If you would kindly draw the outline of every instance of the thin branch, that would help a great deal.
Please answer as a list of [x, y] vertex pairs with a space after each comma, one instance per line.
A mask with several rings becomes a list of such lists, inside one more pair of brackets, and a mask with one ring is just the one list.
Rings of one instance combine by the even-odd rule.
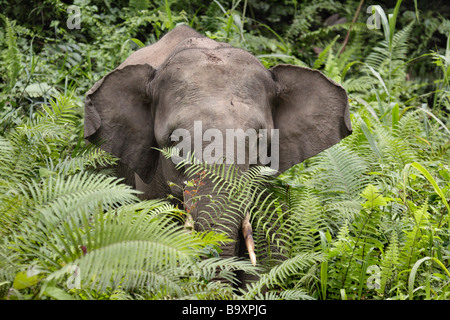
[[352, 22], [348, 30], [345, 38], [341, 49], [339, 53], [339, 56], [343, 53], [348, 42], [351, 30], [352, 30], [352, 27], [356, 21], [358, 17], [362, 7], [364, 0], [361, 0], [353, 18]]

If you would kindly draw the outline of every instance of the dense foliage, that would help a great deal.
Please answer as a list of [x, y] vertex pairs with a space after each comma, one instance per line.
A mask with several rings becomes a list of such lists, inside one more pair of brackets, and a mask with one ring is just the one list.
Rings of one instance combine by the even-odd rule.
[[[428, 3], [394, 1], [374, 2], [318, 0], [313, 2], [294, 0], [246, 1], [124, 0], [120, 1], [80, 0], [70, 4], [57, 0], [35, 1], [31, 8], [27, 2], [0, 0], [0, 91], [0, 299], [344, 299], [449, 299], [450, 199], [450, 6], [441, 0]], [[110, 167], [117, 161], [112, 156], [85, 144], [83, 137], [83, 108], [85, 92], [97, 81], [139, 47], [153, 43], [179, 23], [190, 25], [207, 36], [249, 50], [268, 67], [280, 63], [289, 63], [318, 69], [344, 86], [349, 93], [353, 134], [337, 145], [292, 168], [277, 178], [269, 177], [265, 168], [255, 168], [238, 181], [233, 175], [199, 165], [193, 169], [193, 184], [199, 171], [217, 177], [218, 185], [235, 187], [230, 207], [239, 205], [240, 194], [255, 199], [251, 214], [259, 265], [254, 267], [246, 260], [218, 258], [219, 244], [229, 240], [223, 234], [187, 232], [182, 223], [190, 215], [164, 200], [139, 201], [134, 191], [114, 178]], [[241, 289], [233, 288], [238, 270], [260, 275], [259, 280]]]

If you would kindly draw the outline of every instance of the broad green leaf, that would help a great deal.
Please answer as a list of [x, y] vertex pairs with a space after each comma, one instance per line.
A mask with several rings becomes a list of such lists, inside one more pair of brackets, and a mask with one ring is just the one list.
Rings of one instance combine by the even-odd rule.
[[26, 272], [18, 272], [14, 280], [13, 284], [13, 288], [17, 289], [18, 290], [24, 289], [35, 285], [39, 282], [39, 279], [38, 274]]
[[392, 109], [392, 128], [395, 129], [396, 129], [399, 121], [399, 105], [397, 102]]
[[59, 300], [74, 300], [76, 299], [63, 290], [54, 286], [51, 286], [46, 288], [43, 294], [48, 296], [54, 299]]
[[49, 95], [57, 93], [56, 89], [45, 82], [40, 82], [42, 83], [33, 83], [29, 85], [25, 88], [25, 92], [32, 98], [41, 97], [45, 95]]
[[387, 203], [387, 199], [383, 197], [376, 187], [371, 184], [369, 184], [366, 188], [361, 195], [368, 200], [363, 205], [364, 207], [371, 208], [382, 206], [385, 206]]

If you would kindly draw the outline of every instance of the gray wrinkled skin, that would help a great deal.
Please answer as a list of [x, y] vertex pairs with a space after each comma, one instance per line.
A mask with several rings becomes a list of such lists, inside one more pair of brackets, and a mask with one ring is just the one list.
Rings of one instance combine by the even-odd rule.
[[[174, 164], [152, 148], [164, 148], [172, 145], [170, 137], [176, 128], [185, 128], [192, 133], [194, 121], [202, 121], [203, 129], [214, 128], [221, 130], [225, 137], [225, 129], [279, 129], [279, 173], [337, 143], [351, 133], [348, 99], [344, 89], [318, 71], [291, 65], [279, 65], [268, 70], [252, 55], [246, 51], [206, 38], [187, 26], [179, 26], [167, 34], [155, 44], [136, 51], [117, 68], [95, 84], [87, 94], [85, 109], [85, 138], [92, 143], [103, 141], [102, 148], [120, 158], [122, 164], [119, 171], [139, 190], [143, 191], [142, 199], [163, 198], [170, 194], [182, 199], [182, 195], [178, 189], [169, 187], [166, 181], [171, 181], [181, 186], [187, 178], [182, 171], [175, 170]], [[222, 222], [228, 224], [224, 230], [236, 242], [223, 247], [222, 257], [238, 256], [240, 243], [239, 229], [244, 213], [236, 213], [236, 223]], [[212, 214], [206, 216], [199, 214], [209, 200], [202, 200], [192, 212], [196, 230], [219, 228]], [[199, 194], [209, 194], [212, 189], [211, 183], [207, 181], [199, 190]], [[248, 169], [249, 163], [239, 165], [242, 170]]]

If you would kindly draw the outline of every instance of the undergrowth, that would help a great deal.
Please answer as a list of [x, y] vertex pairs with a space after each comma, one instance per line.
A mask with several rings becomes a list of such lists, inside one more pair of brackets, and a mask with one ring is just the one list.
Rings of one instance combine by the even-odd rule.
[[[365, 7], [352, 25], [359, 0], [344, 4], [328, 0], [317, 1], [313, 4], [301, 1], [271, 1], [267, 2], [213, 1], [209, 7], [199, 1], [102, 1], [78, 2], [82, 12], [81, 29], [66, 28], [67, 5], [57, 0], [46, 0], [31, 10], [18, 10], [0, 0], [4, 12], [0, 16], [0, 134], [0, 299], [399, 299], [425, 299], [446, 300], [450, 298], [449, 248], [450, 132], [449, 128], [450, 92], [450, 20], [445, 18], [446, 6], [440, 14], [397, 1], [396, 8], [373, 6], [372, 13], [380, 16], [380, 29], [367, 29]], [[83, 96], [94, 83], [139, 47], [153, 43], [179, 23], [190, 25], [209, 37], [249, 50], [267, 67], [284, 62], [317, 69], [344, 86], [348, 92], [353, 133], [335, 146], [273, 178], [265, 167], [252, 168], [241, 180], [226, 172], [202, 166], [191, 168], [217, 177], [217, 188], [235, 187], [228, 204], [231, 209], [239, 208], [251, 214], [258, 264], [255, 268], [245, 259], [220, 259], [217, 254], [220, 245], [230, 240], [220, 233], [186, 232], [178, 223], [189, 215], [165, 200], [138, 201], [136, 191], [120, 183], [109, 168], [118, 160], [85, 143], [83, 137]], [[259, 279], [238, 290], [236, 270], [258, 275]], [[343, 47], [343, 40], [350, 29], [349, 42]]]

